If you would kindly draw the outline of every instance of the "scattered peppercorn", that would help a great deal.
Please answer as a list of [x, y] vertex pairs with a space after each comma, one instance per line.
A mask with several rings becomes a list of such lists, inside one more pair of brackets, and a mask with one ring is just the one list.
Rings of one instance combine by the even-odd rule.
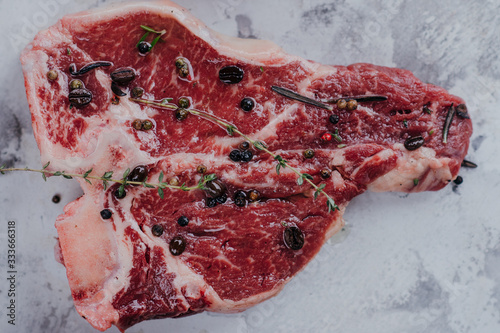
[[255, 106], [255, 103], [253, 99], [248, 97], [246, 98], [245, 98], [241, 101], [240, 106], [243, 111], [248, 112], [252, 111]]
[[239, 149], [242, 150], [247, 150], [251, 147], [250, 146], [249, 142], [245, 141], [243, 142], [239, 145]]
[[219, 204], [224, 204], [227, 200], [227, 195], [228, 194], [224, 193], [223, 194], [216, 198], [215, 199], [218, 205]]
[[332, 140], [332, 135], [330, 133], [326, 133], [320, 138], [325, 142], [327, 142]]
[[197, 172], [201, 174], [203, 174], [207, 172], [207, 167], [203, 165], [199, 165], [197, 168]]
[[249, 150], [244, 150], [246, 151], [241, 152], [241, 161], [244, 162], [249, 162], [251, 161], [253, 157], [253, 153]]
[[163, 234], [164, 230], [164, 229], [161, 225], [157, 224], [156, 224], [152, 226], [151, 230], [153, 235], [157, 237], [159, 237]]
[[78, 79], [71, 80], [69, 86], [71, 90], [79, 89], [84, 88], [84, 85], [82, 81]]
[[346, 106], [349, 111], [353, 111], [357, 109], [358, 107], [358, 102], [355, 100], [353, 99], [348, 101]]
[[144, 89], [140, 87], [134, 87], [131, 92], [131, 96], [134, 98], [138, 98], [142, 97], [144, 93]]
[[334, 114], [332, 114], [331, 116], [330, 114], [329, 121], [333, 124], [337, 124], [339, 122], [340, 118], [338, 115]]
[[229, 157], [232, 161], [236, 162], [240, 162], [242, 159], [242, 154], [240, 150], [232, 150], [229, 155]]
[[454, 181], [455, 184], [458, 185], [462, 184], [463, 182], [463, 177], [459, 176], [458, 175]]
[[310, 149], [306, 149], [303, 153], [303, 156], [308, 159], [312, 158], [316, 155], [315, 154], [314, 150]]
[[179, 72], [179, 76], [183, 78], [184, 78], [188, 77], [189, 73], [189, 69], [187, 66], [182, 68], [177, 72]]
[[190, 107], [190, 103], [191, 104], [189, 99], [185, 97], [181, 97], [183, 98], [180, 98], [178, 102], [178, 106], [181, 108], [186, 109]]
[[175, 115], [178, 121], [182, 121], [186, 119], [188, 117], [189, 113], [188, 111], [182, 108], [178, 108]]
[[341, 99], [337, 101], [337, 107], [340, 109], [345, 109], [347, 106], [347, 101], [345, 99]]
[[142, 121], [138, 119], [137, 119], [132, 122], [132, 127], [137, 130], [142, 130]]
[[182, 236], [175, 236], [171, 241], [169, 245], [169, 248], [170, 252], [173, 256], [177, 256], [181, 255], [184, 251], [186, 247], [186, 242]]
[[188, 225], [189, 224], [189, 220], [186, 216], [182, 216], [178, 218], [177, 223], [182, 227], [184, 227]]
[[260, 193], [256, 190], [250, 190], [248, 193], [248, 198], [250, 202], [254, 202], [259, 200], [260, 198]]
[[142, 130], [146, 131], [151, 130], [154, 126], [152, 122], [153, 121], [148, 120], [144, 120], [142, 123]]
[[112, 217], [112, 213], [109, 209], [105, 209], [101, 211], [100, 214], [102, 218], [102, 219], [106, 220], [111, 218]]
[[58, 195], [54, 195], [52, 199], [52, 202], [56, 204], [57, 204], [61, 201], [61, 197]]
[[169, 180], [169, 184], [172, 186], [177, 186], [181, 183], [180, 182], [178, 177], [174, 177]]
[[187, 66], [186, 60], [183, 58], [177, 58], [175, 62], [175, 66], [179, 69], [183, 68], [183, 67]]
[[58, 77], [58, 72], [55, 70], [51, 70], [47, 72], [47, 78], [51, 81], [53, 81], [57, 79]]
[[331, 173], [330, 170], [326, 169], [322, 169], [320, 172], [320, 174], [323, 179], [327, 179], [331, 177]]
[[205, 199], [206, 205], [208, 208], [212, 208], [216, 206], [217, 204], [216, 200], [213, 198], [209, 197]]
[[120, 99], [119, 97], [115, 96], [111, 99], [111, 103], [114, 105], [119, 105]]
[[241, 207], [245, 207], [247, 203], [247, 194], [243, 191], [237, 191], [234, 196], [234, 198], [233, 200], [236, 206]]
[[304, 243], [304, 236], [302, 232], [298, 227], [293, 226], [290, 226], [286, 227], [283, 233], [283, 237], [285, 245], [289, 248], [295, 251], [299, 250], [303, 247]]
[[145, 41], [143, 41], [139, 43], [137, 47], [141, 55], [142, 54], [147, 54], [151, 49], [151, 44]]

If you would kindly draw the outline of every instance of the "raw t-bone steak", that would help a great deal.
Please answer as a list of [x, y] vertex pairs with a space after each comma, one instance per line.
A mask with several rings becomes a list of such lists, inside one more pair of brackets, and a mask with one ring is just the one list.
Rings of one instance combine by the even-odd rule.
[[[204, 311], [233, 312], [244, 310], [277, 294], [317, 253], [324, 242], [343, 226], [342, 214], [351, 199], [367, 190], [413, 192], [440, 189], [456, 177], [466, 153], [472, 129], [463, 100], [434, 85], [422, 83], [407, 71], [364, 64], [348, 66], [327, 66], [286, 54], [271, 42], [235, 39], [211, 31], [182, 8], [168, 1], [128, 4], [64, 17], [58, 24], [39, 34], [22, 56], [27, 91], [35, 133], [43, 163], [51, 162], [47, 170], [83, 174], [92, 168], [90, 175], [99, 177], [112, 170], [112, 178], [121, 180], [127, 169], [133, 170], [126, 179], [149, 182], [196, 186], [203, 175], [217, 175], [217, 180], [205, 184], [210, 190], [183, 191], [165, 188], [162, 200], [157, 188], [127, 185], [123, 193], [116, 182], [104, 190], [102, 181], [79, 179], [85, 195], [68, 205], [55, 223], [59, 236], [58, 257], [65, 266], [77, 311], [96, 328], [103, 331], [114, 324], [123, 330], [146, 319], [182, 316]], [[185, 110], [198, 110], [234, 126], [250, 138], [263, 143], [301, 173], [311, 174], [314, 185], [325, 184], [324, 190], [340, 208], [329, 213], [324, 193], [314, 199], [314, 189], [306, 182], [298, 186], [296, 174], [288, 166], [276, 172], [277, 161], [265, 151], [241, 145], [246, 140], [236, 133], [230, 137], [225, 127]], [[331, 110], [304, 103], [275, 92], [272, 87], [284, 88], [317, 101], [327, 101], [344, 97], [345, 101], [330, 102]], [[378, 96], [375, 100], [358, 98], [363, 95]], [[139, 43], [147, 31], [141, 25], [154, 29]], [[160, 40], [151, 48], [156, 37]]]

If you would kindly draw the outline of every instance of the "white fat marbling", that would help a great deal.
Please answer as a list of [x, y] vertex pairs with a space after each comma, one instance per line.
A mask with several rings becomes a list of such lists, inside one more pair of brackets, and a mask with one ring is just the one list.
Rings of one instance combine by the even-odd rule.
[[[346, 228], [326, 245], [309, 266], [286, 286], [278, 296], [243, 313], [231, 315], [211, 314], [207, 313], [177, 320], [168, 319], [146, 322], [133, 327], [128, 332], [238, 333], [305, 332], [381, 333], [404, 332], [469, 332], [496, 333], [500, 331], [500, 144], [500, 59], [498, 55], [500, 48], [500, 2], [493, 0], [476, 1], [384, 0], [272, 0], [177, 0], [212, 28], [230, 36], [270, 39], [290, 53], [324, 63], [345, 65], [355, 62], [367, 62], [410, 69], [424, 81], [443, 86], [466, 100], [475, 126], [468, 158], [481, 165], [477, 170], [461, 170], [465, 182], [459, 186], [451, 185], [439, 192], [411, 194], [367, 193], [355, 199], [345, 211]], [[9, 174], [0, 178], [0, 332], [94, 332], [89, 324], [74, 311], [64, 267], [56, 262], [53, 255], [56, 233], [53, 223], [65, 204], [80, 196], [78, 183], [51, 178], [46, 184], [37, 174]], [[0, 115], [0, 162], [22, 167], [39, 165], [39, 155], [32, 133], [19, 60], [20, 52], [39, 30], [52, 24], [64, 14], [122, 1], [90, 0], [20, 0], [14, 1], [0, 0], [0, 26], [4, 36], [0, 61]], [[9, 219], [17, 222], [17, 318], [15, 327], [7, 323], [6, 226]], [[50, 200], [54, 194], [60, 194], [63, 202], [54, 205]]]

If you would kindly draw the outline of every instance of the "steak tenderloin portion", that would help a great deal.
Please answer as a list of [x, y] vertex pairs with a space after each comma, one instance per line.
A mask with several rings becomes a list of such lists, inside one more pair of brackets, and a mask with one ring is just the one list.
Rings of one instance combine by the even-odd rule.
[[[126, 170], [142, 166], [148, 176], [148, 182], [158, 182], [161, 171], [167, 181], [196, 185], [202, 176], [197, 170], [202, 164], [224, 184], [226, 191], [217, 204], [201, 190], [187, 192], [166, 189], [162, 200], [156, 190], [138, 186], [127, 186], [125, 198], [117, 198], [117, 183], [105, 190], [101, 182], [80, 182], [85, 194], [65, 207], [65, 212], [56, 222], [59, 239], [60, 260], [64, 263], [76, 308], [96, 329], [105, 330], [113, 324], [123, 330], [143, 320], [187, 315], [203, 311], [235, 312], [243, 310], [277, 294], [287, 282], [311, 260], [325, 241], [343, 226], [342, 214], [350, 200], [366, 190], [411, 192], [440, 189], [456, 177], [467, 150], [472, 128], [471, 121], [462, 112], [451, 120], [447, 143], [443, 143], [442, 131], [450, 108], [460, 106], [463, 112], [463, 100], [436, 86], [422, 83], [407, 71], [364, 64], [347, 66], [327, 66], [286, 54], [271, 42], [235, 39], [215, 33], [173, 3], [162, 1], [118, 6], [64, 17], [58, 24], [40, 33], [22, 56], [27, 91], [35, 132], [43, 163], [51, 162], [49, 169], [82, 174], [93, 168], [92, 175], [100, 176], [111, 170], [118, 179]], [[322, 184], [341, 209], [328, 213], [324, 195], [314, 199], [311, 186], [297, 184], [297, 176], [287, 167], [276, 173], [276, 161], [269, 155], [250, 146], [250, 162], [235, 162], [228, 156], [245, 140], [238, 136], [228, 136], [224, 128], [191, 114], [184, 119], [174, 112], [128, 99], [134, 87], [144, 88], [142, 99], [150, 101], [188, 97], [194, 109], [201, 110], [232, 124], [255, 140], [261, 141], [300, 171], [311, 175], [315, 184]], [[333, 105], [333, 112], [275, 94], [271, 86], [283, 87], [319, 101], [359, 95], [383, 95], [387, 101], [361, 102], [356, 110], [350, 111]], [[93, 96], [91, 103], [83, 107], [69, 104], [70, 82], [78, 78]], [[136, 45], [145, 33], [141, 24], [166, 33], [148, 54], [140, 54]], [[118, 87], [129, 96], [115, 97], [112, 88], [111, 73], [124, 68], [134, 69], [135, 77], [130, 83], [120, 82]], [[285, 226], [299, 227], [304, 237], [303, 247], [294, 251], [284, 241]], [[232, 84], [221, 82], [218, 72], [226, 66], [236, 66], [244, 72], [241, 82]], [[99, 67], [81, 75], [73, 75], [84, 66], [95, 61], [109, 61], [111, 66]], [[253, 191], [259, 194], [255, 201], [238, 202], [239, 191]], [[424, 144], [415, 150], [405, 149], [405, 141], [420, 136]], [[152, 121], [153, 129], [137, 130], [136, 119]], [[243, 98], [252, 98], [255, 105], [249, 112], [241, 109]], [[179, 74], [177, 59], [182, 59], [188, 72]], [[304, 158], [305, 149], [314, 149], [314, 158]], [[324, 133], [334, 133], [334, 140], [322, 140]], [[51, 69], [57, 72], [57, 79], [46, 77]], [[150, 43], [158, 34], [150, 33], [146, 40]], [[111, 211], [111, 218], [100, 212], [105, 209]]]

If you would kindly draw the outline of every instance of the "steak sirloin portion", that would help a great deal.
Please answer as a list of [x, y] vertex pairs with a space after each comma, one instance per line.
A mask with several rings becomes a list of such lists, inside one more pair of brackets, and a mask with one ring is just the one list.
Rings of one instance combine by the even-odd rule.
[[[65, 213], [55, 221], [59, 237], [58, 258], [65, 266], [77, 311], [96, 328], [104, 331], [113, 324], [123, 330], [145, 319], [177, 317], [204, 311], [238, 312], [273, 296], [318, 253], [323, 243], [343, 226], [342, 214], [351, 199], [367, 190], [415, 192], [440, 189], [456, 177], [467, 150], [472, 128], [463, 100], [447, 93], [444, 89], [419, 81], [409, 71], [364, 64], [327, 66], [286, 54], [272, 42], [236, 39], [213, 32], [180, 7], [168, 1], [148, 3], [127, 3], [114, 7], [67, 16], [50, 29], [40, 32], [22, 56], [26, 87], [36, 138], [44, 164], [50, 161], [49, 170], [83, 174], [92, 168], [91, 176], [101, 176], [113, 170], [113, 179], [121, 179], [127, 169], [133, 170], [127, 179], [195, 186], [204, 175], [215, 174], [218, 180], [209, 183], [211, 190], [186, 191], [165, 189], [163, 200], [156, 189], [129, 185], [122, 194], [117, 183], [104, 190], [103, 181], [78, 179], [85, 195], [65, 207]], [[328, 213], [326, 195], [313, 196], [314, 190], [307, 182], [298, 186], [296, 174], [288, 167], [276, 172], [277, 161], [269, 154], [245, 143], [240, 135], [229, 136], [225, 128], [191, 113], [145, 103], [149, 101], [199, 110], [235, 126], [241, 132], [265, 145], [302, 173], [308, 173], [340, 207]], [[367, 95], [383, 97], [372, 101], [361, 98], [357, 105], [340, 101], [327, 110], [274, 93], [272, 86], [285, 88], [318, 101]], [[155, 30], [148, 35], [141, 24]], [[160, 40], [151, 48], [156, 37]]]

